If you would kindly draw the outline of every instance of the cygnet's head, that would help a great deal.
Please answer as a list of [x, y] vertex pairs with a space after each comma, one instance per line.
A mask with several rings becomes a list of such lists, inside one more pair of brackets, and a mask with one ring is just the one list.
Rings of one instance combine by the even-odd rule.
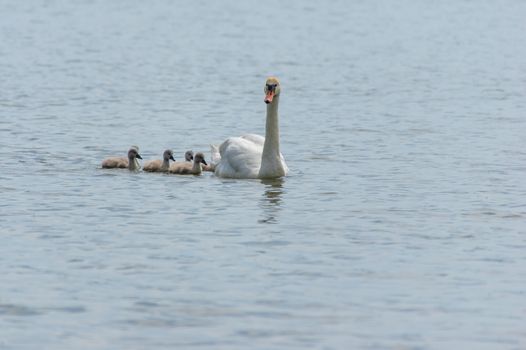
[[204, 154], [200, 152], [197, 152], [194, 159], [194, 163], [201, 163], [207, 165], [208, 165], [205, 160]]
[[167, 150], [164, 151], [163, 155], [163, 159], [166, 160], [170, 160], [175, 161], [175, 159], [174, 159], [172, 150], [167, 149]]
[[189, 150], [185, 152], [185, 160], [188, 161], [192, 161], [194, 158], [194, 154], [192, 150]]
[[265, 93], [265, 97], [264, 101], [267, 105], [268, 104], [272, 103], [275, 96], [279, 96], [280, 92], [280, 85], [279, 80], [275, 77], [269, 77], [266, 81], [265, 87], [264, 89]]
[[129, 149], [128, 154], [128, 158], [131, 159], [136, 159], [134, 158], [142, 159], [142, 158], [138, 152], [138, 147], [135, 146], [131, 146], [133, 147]]

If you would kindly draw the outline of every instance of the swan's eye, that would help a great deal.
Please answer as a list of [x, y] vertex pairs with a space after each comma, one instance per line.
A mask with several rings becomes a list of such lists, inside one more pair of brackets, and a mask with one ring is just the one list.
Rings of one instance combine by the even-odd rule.
[[267, 84], [267, 87], [268, 91], [275, 91], [275, 90], [277, 86], [277, 84]]

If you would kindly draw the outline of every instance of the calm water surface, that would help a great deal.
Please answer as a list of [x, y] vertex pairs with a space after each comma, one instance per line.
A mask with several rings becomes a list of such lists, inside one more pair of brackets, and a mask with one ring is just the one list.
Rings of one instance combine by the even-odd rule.
[[[68, 2], [0, 1], [0, 143], [2, 170], [0, 174], [0, 349], [526, 349], [526, 98], [526, 3], [522, 1], [282, 1], [74, 1]], [[182, 177], [99, 169], [103, 157], [124, 154], [132, 143], [139, 145], [144, 159], [158, 158], [166, 147], [173, 148], [179, 161], [187, 149], [206, 151], [229, 136], [264, 132], [263, 84], [268, 74], [281, 77], [281, 147], [292, 173], [274, 182], [222, 180], [209, 173], [199, 177]]]

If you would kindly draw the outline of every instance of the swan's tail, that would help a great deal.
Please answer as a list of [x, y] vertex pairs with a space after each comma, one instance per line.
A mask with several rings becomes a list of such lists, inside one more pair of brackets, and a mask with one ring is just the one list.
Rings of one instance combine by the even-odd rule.
[[221, 159], [221, 156], [219, 150], [219, 146], [217, 145], [212, 145], [212, 144], [210, 145], [211, 151], [211, 163], [214, 164], [218, 164]]

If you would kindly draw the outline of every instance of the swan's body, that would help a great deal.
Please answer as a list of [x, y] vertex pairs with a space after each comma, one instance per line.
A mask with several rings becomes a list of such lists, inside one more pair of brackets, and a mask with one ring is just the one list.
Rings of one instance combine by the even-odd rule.
[[219, 155], [213, 151], [213, 158], [219, 159], [215, 167], [215, 175], [228, 178], [273, 178], [285, 176], [288, 172], [288, 168], [280, 152], [279, 135], [279, 123], [278, 110], [280, 90], [279, 81], [275, 78], [269, 78], [266, 83], [265, 90], [266, 95], [265, 100], [267, 104], [266, 131], [266, 137], [252, 134], [244, 135], [240, 137], [230, 137], [219, 146]]
[[206, 165], [203, 165], [202, 168], [203, 171], [214, 172], [215, 172], [216, 165], [214, 164], [210, 164]]
[[152, 172], [167, 172], [169, 168], [170, 164], [169, 163], [170, 160], [175, 161], [174, 157], [173, 156], [173, 152], [170, 150], [165, 150], [163, 154], [163, 160], [158, 159], [147, 162], [143, 167], [144, 172], [145, 171]]
[[207, 165], [203, 154], [199, 152], [194, 157], [193, 163], [189, 162], [176, 162], [171, 165], [168, 171], [169, 173], [183, 175], [200, 175], [202, 172], [202, 168], [201, 164]]
[[111, 157], [103, 160], [102, 164], [102, 168], [108, 169], [115, 168], [128, 168], [129, 162], [127, 158], [125, 157]]
[[136, 171], [140, 170], [140, 165], [137, 159], [142, 159], [138, 152], [138, 146], [132, 146], [128, 152], [128, 157], [111, 157], [103, 160], [101, 166], [106, 169], [117, 168], [127, 168], [131, 171]]

